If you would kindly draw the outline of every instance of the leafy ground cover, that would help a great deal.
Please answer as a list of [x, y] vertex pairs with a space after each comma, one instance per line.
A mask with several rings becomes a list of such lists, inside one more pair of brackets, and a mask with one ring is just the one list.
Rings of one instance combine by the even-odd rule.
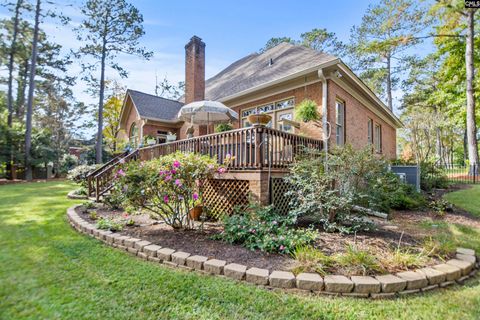
[[[480, 308], [480, 282], [478, 278], [470, 281], [464, 286], [457, 286], [422, 295], [383, 301], [373, 301], [348, 298], [335, 298], [271, 291], [219, 278], [174, 270], [135, 258], [75, 232], [66, 222], [65, 209], [77, 202], [66, 199], [65, 194], [74, 188], [72, 184], [62, 182], [0, 185], [0, 319], [101, 319], [105, 318], [122, 319], [343, 319], [476, 319]], [[459, 241], [480, 251], [480, 231], [476, 228], [446, 223], [441, 225]], [[424, 223], [424, 228], [439, 228], [434, 224]]]

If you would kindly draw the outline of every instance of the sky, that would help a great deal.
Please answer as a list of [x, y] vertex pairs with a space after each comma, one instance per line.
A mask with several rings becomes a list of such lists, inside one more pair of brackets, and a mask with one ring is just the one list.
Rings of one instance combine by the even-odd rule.
[[[298, 39], [301, 33], [316, 28], [326, 28], [329, 32], [334, 32], [341, 41], [348, 41], [351, 27], [360, 23], [362, 17], [372, 0], [350, 0], [336, 1], [318, 0], [314, 1], [302, 0], [261, 0], [223, 1], [138, 0], [130, 1], [143, 14], [145, 34], [140, 41], [146, 49], [154, 52], [154, 56], [148, 61], [132, 56], [120, 55], [117, 62], [129, 72], [129, 77], [122, 80], [114, 70], [107, 70], [107, 79], [117, 79], [128, 88], [154, 94], [156, 76], [160, 80], [166, 77], [173, 83], [184, 80], [184, 46], [193, 35], [199, 36], [206, 44], [206, 78], [211, 77], [235, 61], [251, 53], [259, 50], [272, 37], [286, 36]], [[69, 26], [62, 26], [49, 21], [44, 21], [41, 26], [54, 41], [64, 46], [64, 52], [77, 49], [79, 45], [71, 28], [79, 25], [82, 18], [79, 7], [81, 0], [65, 6], [64, 1], [58, 1], [57, 9], [73, 19]], [[86, 93], [86, 84], [78, 80], [74, 88], [74, 94], [78, 100], [89, 103], [96, 101]], [[69, 69], [70, 74], [78, 74], [81, 69], [77, 61]], [[5, 8], [0, 8], [0, 18], [10, 14]], [[401, 97], [401, 91], [394, 94]]]

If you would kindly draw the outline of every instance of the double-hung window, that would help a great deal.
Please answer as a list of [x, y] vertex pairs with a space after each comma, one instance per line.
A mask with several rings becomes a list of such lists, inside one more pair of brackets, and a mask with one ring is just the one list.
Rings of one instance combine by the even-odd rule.
[[376, 152], [381, 153], [382, 151], [382, 129], [380, 124], [375, 124], [374, 140], [375, 144], [375, 148]]
[[345, 103], [341, 101], [336, 101], [336, 145], [339, 146], [343, 146], [345, 143]]
[[368, 133], [368, 143], [369, 145], [373, 145], [373, 132], [374, 128], [373, 125], [373, 121], [372, 119], [368, 119], [367, 127]]

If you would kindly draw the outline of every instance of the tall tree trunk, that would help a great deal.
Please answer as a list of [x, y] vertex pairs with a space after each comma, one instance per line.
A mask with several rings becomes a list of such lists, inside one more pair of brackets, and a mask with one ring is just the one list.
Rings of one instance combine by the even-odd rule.
[[14, 60], [16, 52], [16, 44], [17, 40], [19, 19], [20, 9], [22, 5], [23, 0], [18, 0], [15, 9], [15, 10], [12, 39], [11, 46], [9, 51], [8, 74], [8, 85], [7, 83], [8, 89], [7, 97], [8, 117], [8, 127], [11, 128], [13, 120], [13, 78]]
[[[441, 136], [441, 131], [439, 126], [437, 125], [435, 126], [436, 140], [436, 152], [439, 163], [442, 164], [443, 160], [443, 154]], [[437, 106], [433, 106], [434, 118], [436, 123], [438, 120], [438, 111]]]
[[387, 56], [387, 76], [386, 83], [387, 89], [386, 87], [387, 95], [387, 104], [389, 109], [392, 110], [393, 110], [392, 94], [392, 90], [391, 71], [391, 57], [390, 52]]
[[15, 106], [15, 115], [18, 121], [23, 121], [24, 112], [25, 108], [25, 102], [26, 86], [29, 74], [29, 63], [28, 59], [23, 62], [22, 67], [18, 72], [17, 89], [17, 94]]
[[37, 49], [39, 28], [40, 16], [40, 9], [41, 1], [37, 0], [36, 6], [35, 17], [35, 22], [33, 38], [32, 43], [32, 53], [30, 66], [29, 83], [28, 99], [27, 108], [26, 123], [25, 144], [25, 177], [27, 181], [32, 181], [31, 150], [31, 145], [32, 123], [33, 104], [35, 84], [35, 78], [37, 55]]
[[7, 173], [9, 174], [8, 178], [13, 180], [17, 175], [12, 171], [16, 170], [14, 164], [15, 159], [14, 156], [14, 149], [12, 141], [11, 132], [13, 121], [13, 78], [14, 60], [16, 52], [18, 30], [20, 10], [23, 0], [18, 0], [15, 9], [13, 28], [12, 40], [11, 45], [9, 52], [8, 72], [7, 89], [7, 98], [8, 118], [7, 123], [8, 127], [7, 136], [7, 148], [8, 152], [7, 157]]
[[465, 54], [466, 70], [466, 93], [467, 101], [466, 120], [468, 151], [468, 157], [470, 165], [479, 164], [478, 157], [478, 149], [476, 137], [477, 132], [475, 114], [474, 81], [475, 71], [473, 58], [474, 54], [474, 21], [475, 9], [467, 9], [467, 27], [466, 50]]
[[96, 152], [96, 163], [99, 164], [103, 162], [102, 159], [103, 131], [103, 103], [104, 99], [105, 79], [105, 70], [106, 48], [106, 44], [104, 40], [102, 50], [101, 66], [100, 89], [99, 95], [98, 118], [98, 127], [97, 131]]

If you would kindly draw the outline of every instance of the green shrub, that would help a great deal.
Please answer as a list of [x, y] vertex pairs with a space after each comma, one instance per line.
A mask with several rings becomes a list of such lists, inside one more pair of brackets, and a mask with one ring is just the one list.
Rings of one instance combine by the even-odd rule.
[[[215, 159], [197, 154], [177, 152], [160, 158], [144, 162], [134, 161], [128, 163], [116, 172], [117, 186], [125, 197], [125, 205], [138, 209], [145, 209], [152, 217], [163, 220], [166, 224], [174, 228], [193, 228], [193, 223], [190, 218], [189, 213], [194, 206], [202, 204], [202, 194], [204, 185], [208, 179], [213, 177], [216, 172], [220, 174], [226, 171], [225, 166], [219, 166]], [[232, 158], [227, 156], [227, 163]]]
[[292, 254], [296, 247], [305, 245], [314, 241], [318, 234], [311, 229], [296, 229], [293, 227], [294, 219], [288, 216], [280, 215], [270, 206], [265, 207], [251, 206], [249, 211], [243, 214], [237, 213], [231, 216], [224, 218], [224, 229], [222, 233], [213, 238], [221, 240], [231, 243], [240, 244], [251, 250], [257, 249], [262, 251]]
[[96, 205], [94, 202], [90, 201], [86, 201], [81, 205], [83, 205], [85, 209], [90, 210], [88, 209], [93, 209], [97, 206]]
[[387, 162], [373, 154], [370, 147], [359, 150], [354, 149], [348, 145], [342, 148], [333, 149], [325, 160], [325, 154], [309, 150], [293, 164], [291, 172], [285, 179], [293, 188], [285, 195], [293, 199], [289, 207], [294, 208], [291, 213], [295, 217], [307, 216], [313, 217], [328, 231], [338, 231], [350, 233], [358, 231], [368, 231], [374, 227], [364, 219], [365, 211], [358, 208], [358, 206], [388, 213], [390, 209], [411, 209], [423, 206], [425, 202], [423, 196], [415, 191], [412, 187], [401, 182], [397, 175], [389, 171]]
[[429, 191], [436, 188], [442, 189], [448, 187], [448, 179], [445, 173], [433, 163], [429, 162], [423, 162], [420, 166], [420, 182], [422, 190]]
[[429, 204], [429, 208], [433, 210], [434, 210], [435, 213], [440, 216], [444, 216], [445, 215], [447, 211], [451, 210], [452, 206], [449, 202], [442, 198], [431, 201]]
[[68, 154], [64, 154], [61, 159], [60, 161], [59, 168], [59, 172], [61, 175], [65, 175], [66, 174], [76, 166], [78, 165], [78, 159], [76, 156]]
[[68, 172], [67, 179], [68, 179], [80, 185], [85, 188], [88, 188], [88, 184], [86, 179], [88, 174], [93, 171], [97, 169], [97, 165], [80, 165], [69, 171]]
[[124, 223], [108, 218], [100, 218], [97, 223], [96, 226], [98, 229], [107, 230], [114, 232], [123, 230], [124, 226]]
[[98, 218], [97, 211], [94, 210], [90, 212], [89, 215], [90, 219], [95, 220], [99, 219]]
[[119, 183], [118, 179], [113, 182], [113, 185], [108, 195], [107, 193], [104, 197], [103, 203], [109, 208], [113, 210], [117, 210], [123, 208], [123, 206], [126, 200], [125, 194], [121, 183]]

